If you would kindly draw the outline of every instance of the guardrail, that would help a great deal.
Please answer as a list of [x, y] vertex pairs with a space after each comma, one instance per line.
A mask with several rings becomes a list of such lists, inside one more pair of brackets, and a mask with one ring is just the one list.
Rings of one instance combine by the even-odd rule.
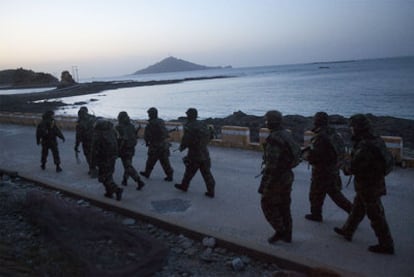
[[[212, 140], [211, 145], [246, 149], [259, 151], [262, 150], [262, 145], [269, 133], [269, 129], [265, 128], [261, 128], [259, 131], [259, 142], [250, 142], [250, 131], [248, 127], [230, 126], [221, 126], [221, 138]], [[403, 138], [396, 136], [382, 136], [388, 148], [392, 153], [397, 163], [403, 167], [414, 167], [414, 158], [403, 157]], [[36, 126], [40, 121], [42, 117], [41, 114], [29, 113], [14, 113], [0, 112], [0, 123], [6, 123], [23, 125]], [[170, 133], [171, 141], [180, 142], [183, 135], [183, 126], [181, 123], [173, 122], [166, 122], [166, 126]], [[70, 116], [55, 116], [56, 122], [61, 129], [74, 130], [76, 125], [77, 118]], [[148, 123], [146, 120], [132, 120], [136, 125], [141, 127], [138, 133], [139, 137], [143, 137], [145, 128]], [[308, 146], [314, 133], [312, 131], [304, 131], [304, 147]], [[117, 121], [114, 119], [110, 119], [115, 125]]]

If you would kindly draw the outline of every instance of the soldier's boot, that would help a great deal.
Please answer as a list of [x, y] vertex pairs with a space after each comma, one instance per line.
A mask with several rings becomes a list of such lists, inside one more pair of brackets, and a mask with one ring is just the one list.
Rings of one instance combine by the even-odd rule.
[[148, 179], [150, 176], [151, 172], [150, 172], [146, 170], [145, 171], [141, 171], [139, 172], [141, 176], [143, 176]]
[[[136, 188], [137, 190], [141, 190], [145, 185], [145, 184], [141, 179], [140, 177], [136, 172], [135, 170], [133, 175], [131, 175], [132, 179], [136, 182], [137, 186]], [[125, 175], [124, 176], [125, 178]]]
[[286, 233], [282, 239], [284, 239], [282, 240], [288, 243], [291, 243], [292, 241], [292, 233], [290, 232], [288, 233]]
[[390, 254], [390, 255], [394, 254], [394, 248], [391, 244], [390, 246], [378, 244], [376, 245], [369, 246], [368, 250], [371, 252], [385, 254]]
[[95, 167], [91, 167], [93, 168], [90, 168], [89, 172], [88, 172], [91, 178], [97, 178], [98, 176], [98, 171]]
[[173, 180], [173, 175], [171, 174], [169, 175], [168, 175], [163, 179], [168, 182], [172, 182]]
[[269, 238], [268, 237], [268, 242], [271, 244], [276, 242], [280, 240], [283, 240], [285, 242], [291, 243], [292, 239], [292, 237], [291, 233], [285, 232], [275, 232], [275, 234]]
[[210, 186], [212, 185], [208, 186], [207, 187], [207, 191], [205, 192], [205, 196], [212, 198], [214, 198], [215, 195], [214, 186]]
[[113, 194], [114, 193], [110, 192], [107, 190], [104, 195], [104, 196], [108, 198], [112, 198]]
[[41, 169], [44, 170], [45, 170], [45, 163], [41, 163]]
[[388, 224], [386, 222], [380, 225], [378, 224], [374, 224], [373, 227], [375, 226], [374, 231], [378, 239], [379, 244], [370, 246], [368, 249], [370, 252], [386, 254], [394, 254], [394, 244], [389, 228]]
[[118, 187], [115, 189], [116, 199], [118, 201], [120, 201], [122, 198], [123, 189]]
[[174, 186], [175, 188], [184, 192], [187, 192], [188, 188], [188, 185], [180, 184], [175, 184]]
[[342, 236], [348, 241], [352, 241], [352, 235], [354, 235], [350, 232], [348, 232], [342, 228], [336, 227], [335, 226], [334, 230], [336, 233]]
[[164, 171], [166, 175], [167, 176], [163, 179], [168, 182], [174, 181], [173, 180], [173, 172], [174, 172], [172, 168], [170, 166], [169, 168], [164, 170]]
[[140, 190], [145, 186], [145, 183], [140, 179], [139, 179], [135, 182], [137, 182], [137, 188], [135, 189]]
[[312, 221], [321, 222], [323, 221], [322, 215], [314, 214], [307, 214], [306, 213], [305, 218]]
[[305, 217], [306, 219], [317, 222], [321, 222], [323, 221], [322, 212], [321, 208], [317, 207], [311, 207], [311, 212], [310, 214], [306, 214]]
[[121, 185], [126, 186], [127, 186], [127, 178], [125, 175], [122, 180]]
[[58, 163], [56, 166], [56, 172], [61, 172], [62, 170], [62, 169]]

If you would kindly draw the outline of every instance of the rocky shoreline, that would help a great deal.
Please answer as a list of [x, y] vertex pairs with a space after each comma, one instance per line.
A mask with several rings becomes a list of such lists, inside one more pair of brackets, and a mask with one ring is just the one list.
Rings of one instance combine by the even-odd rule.
[[[106, 90], [139, 86], [147, 86], [176, 83], [197, 80], [223, 78], [229, 78], [229, 76], [213, 76], [209, 77], [191, 78], [172, 80], [139, 82], [133, 81], [118, 82], [114, 81], [108, 82], [99, 82], [83, 83], [68, 87], [41, 92], [24, 94], [4, 95], [0, 95], [0, 111], [11, 112], [20, 112], [41, 113], [49, 109], [53, 110], [66, 104], [59, 101], [46, 101], [49, 99], [72, 96], [91, 94]], [[376, 116], [368, 113], [368, 116], [371, 121], [376, 132], [381, 135], [394, 136], [399, 136], [403, 138], [404, 147], [410, 152], [414, 147], [414, 120], [405, 119], [387, 116]], [[259, 129], [264, 126], [264, 117], [245, 114], [241, 110], [223, 118], [208, 118], [203, 121], [214, 126], [217, 132], [217, 136], [220, 136], [220, 128], [225, 125], [236, 126], [249, 127], [251, 136], [251, 141], [256, 143], [259, 139]], [[312, 128], [312, 117], [306, 117], [298, 115], [284, 115], [283, 123], [285, 127], [291, 130], [298, 142], [303, 142], [303, 132]], [[348, 125], [348, 118], [340, 115], [330, 115], [329, 119], [331, 124], [337, 128], [349, 143], [350, 131]], [[172, 121], [182, 122], [186, 119], [180, 118]], [[47, 100], [40, 102], [34, 103], [34, 101]]]

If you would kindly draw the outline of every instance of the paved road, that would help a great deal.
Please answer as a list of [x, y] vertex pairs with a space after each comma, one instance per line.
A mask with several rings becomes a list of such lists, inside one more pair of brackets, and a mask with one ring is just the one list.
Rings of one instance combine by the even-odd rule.
[[[396, 254], [392, 256], [371, 253], [366, 250], [368, 246], [376, 243], [376, 239], [367, 219], [362, 222], [356, 233], [352, 242], [347, 242], [333, 232], [333, 227], [342, 225], [346, 218], [346, 214], [327, 199], [324, 208], [324, 223], [316, 223], [305, 220], [303, 215], [309, 211], [308, 195], [310, 171], [306, 163], [302, 163], [296, 168], [292, 196], [293, 242], [269, 245], [266, 240], [274, 232], [263, 217], [260, 207], [260, 195], [256, 192], [260, 179], [254, 177], [260, 171], [261, 153], [253, 151], [215, 147], [210, 147], [213, 166], [212, 170], [217, 182], [215, 199], [211, 199], [204, 196], [205, 187], [199, 172], [192, 182], [188, 192], [184, 193], [175, 189], [172, 183], [165, 182], [161, 168], [158, 163], [149, 180], [145, 180], [147, 184], [142, 191], [137, 191], [131, 180], [126, 188], [121, 202], [102, 197], [105, 189], [96, 180], [88, 178], [86, 162], [83, 157], [80, 165], [76, 163], [73, 150], [74, 142], [74, 132], [65, 130], [66, 142], [60, 145], [63, 172], [56, 173], [50, 157], [45, 171], [40, 170], [40, 147], [35, 144], [35, 127], [0, 124], [0, 168], [18, 171], [22, 176], [57, 187], [123, 210], [129, 211], [208, 236], [213, 236], [222, 241], [264, 253], [295, 264], [301, 264], [307, 267], [325, 266], [347, 273], [354, 273], [366, 276], [414, 276], [413, 256], [414, 252], [414, 169], [405, 169], [397, 168], [387, 177], [388, 195], [383, 200], [388, 220], [395, 242]], [[174, 181], [179, 183], [185, 169], [181, 160], [185, 153], [172, 152], [171, 161], [175, 170]], [[146, 149], [140, 140], [138, 145], [134, 164], [140, 171], [145, 167]], [[120, 183], [123, 173], [121, 162], [117, 161], [115, 179]], [[352, 185], [344, 189], [345, 195], [352, 200], [354, 195]], [[347, 183], [347, 177], [343, 176], [343, 182]], [[172, 149], [176, 149], [178, 145], [174, 143]]]

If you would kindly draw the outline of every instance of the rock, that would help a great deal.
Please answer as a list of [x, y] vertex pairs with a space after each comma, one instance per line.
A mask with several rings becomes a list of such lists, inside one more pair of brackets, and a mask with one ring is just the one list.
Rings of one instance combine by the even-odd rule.
[[63, 71], [61, 74], [61, 78], [60, 83], [59, 82], [58, 88], [63, 88], [72, 86], [76, 84], [76, 82], [73, 78], [71, 74], [67, 71]]
[[124, 225], [134, 225], [136, 221], [134, 219], [130, 218], [127, 218], [123, 220], [122, 223]]
[[216, 242], [215, 238], [211, 237], [207, 237], [203, 239], [202, 242], [203, 246], [211, 248], [214, 248], [216, 244]]
[[242, 271], [245, 267], [244, 263], [243, 262], [240, 258], [236, 258], [234, 259], [233, 259], [231, 263], [233, 270], [239, 272], [237, 271]]

